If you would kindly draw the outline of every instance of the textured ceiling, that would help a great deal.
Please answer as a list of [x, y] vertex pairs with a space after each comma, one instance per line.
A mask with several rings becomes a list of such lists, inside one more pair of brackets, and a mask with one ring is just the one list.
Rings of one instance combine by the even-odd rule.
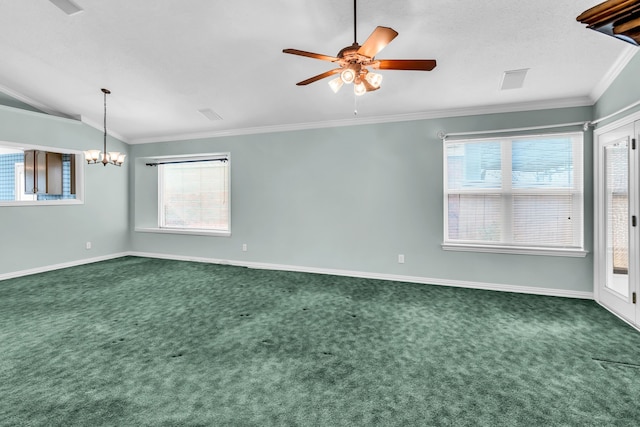
[[[538, 0], [534, 1], [492, 0], [479, 2], [475, 0], [360, 0], [358, 4], [358, 42], [362, 43], [377, 25], [393, 27], [400, 35], [377, 56], [382, 59], [437, 59], [439, 65], [431, 72], [383, 71], [382, 89], [356, 99], [348, 86], [335, 95], [324, 80], [299, 88], [294, 83], [333, 68], [331, 63], [281, 53], [287, 47], [333, 55], [353, 42], [353, 3], [349, 0], [212, 1], [126, 0], [74, 0], [85, 11], [69, 17], [48, 1], [0, 0], [0, 90], [45, 111], [73, 116], [100, 127], [102, 120], [102, 86], [113, 91], [108, 100], [108, 128], [116, 135], [131, 143], [204, 135], [339, 124], [354, 120], [354, 105], [358, 111], [357, 120], [391, 119], [511, 108], [582, 105], [593, 103], [620, 62], [629, 58], [636, 48], [586, 28], [574, 19], [600, 0]], [[499, 90], [503, 71], [529, 69], [522, 89]], [[212, 122], [197, 111], [208, 107], [223, 118]]]

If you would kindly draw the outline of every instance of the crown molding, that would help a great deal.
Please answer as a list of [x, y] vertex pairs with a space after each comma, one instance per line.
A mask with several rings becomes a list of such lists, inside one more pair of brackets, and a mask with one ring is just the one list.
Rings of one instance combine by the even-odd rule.
[[510, 104], [504, 104], [429, 111], [396, 115], [369, 117], [357, 117], [349, 119], [267, 126], [247, 128], [177, 134], [159, 137], [133, 138], [126, 142], [130, 144], [141, 144], [189, 140], [269, 133], [296, 131], [350, 126], [365, 125], [455, 117], [516, 112], [551, 109], [592, 106], [593, 102], [589, 96], [578, 97]]
[[73, 120], [78, 120], [78, 117], [63, 113], [59, 111], [53, 109], [31, 98], [8, 87], [4, 85], [0, 84], [0, 91], [11, 97], [40, 111], [49, 115]]
[[607, 72], [591, 91], [589, 96], [594, 105], [615, 80], [628, 64], [638, 51], [638, 48], [631, 45], [627, 45], [618, 58], [611, 66]]

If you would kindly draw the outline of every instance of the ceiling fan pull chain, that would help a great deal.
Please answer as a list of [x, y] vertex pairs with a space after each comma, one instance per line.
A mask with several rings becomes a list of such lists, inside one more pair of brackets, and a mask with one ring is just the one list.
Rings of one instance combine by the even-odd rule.
[[357, 98], [358, 98], [355, 94], [354, 92], [354, 116], [357, 116], [358, 113], [357, 108]]

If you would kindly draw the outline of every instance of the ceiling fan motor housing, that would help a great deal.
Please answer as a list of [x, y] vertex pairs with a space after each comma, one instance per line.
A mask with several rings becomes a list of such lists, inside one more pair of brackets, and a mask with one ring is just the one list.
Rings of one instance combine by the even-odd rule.
[[341, 77], [344, 83], [350, 83], [354, 82], [358, 84], [362, 81], [368, 73], [367, 66], [370, 66], [374, 64], [373, 58], [357, 53], [361, 46], [357, 43], [354, 43], [350, 46], [348, 46], [340, 50], [337, 56], [340, 67], [344, 69], [341, 74]]

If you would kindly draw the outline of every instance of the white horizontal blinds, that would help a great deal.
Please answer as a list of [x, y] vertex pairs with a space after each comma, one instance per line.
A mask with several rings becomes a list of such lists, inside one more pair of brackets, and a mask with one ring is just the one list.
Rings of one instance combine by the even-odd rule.
[[160, 228], [169, 228], [229, 231], [229, 161], [218, 159], [208, 160], [167, 162], [159, 164], [161, 181], [161, 201]]
[[501, 197], [497, 195], [452, 194], [448, 196], [449, 218], [448, 228], [449, 232], [449, 239], [456, 240], [494, 242], [500, 242], [501, 238], [501, 226], [500, 222], [501, 208]]
[[628, 169], [628, 141], [625, 140], [605, 147], [604, 151], [606, 170], [605, 180], [606, 190], [606, 201], [607, 221], [610, 225], [607, 230], [607, 249], [614, 263], [608, 267], [618, 274], [626, 274], [628, 270], [628, 251], [629, 243], [628, 238], [629, 234], [628, 229], [629, 220], [628, 215], [629, 208]]
[[447, 199], [448, 215], [447, 227], [448, 241], [473, 241], [498, 243], [502, 241], [501, 161], [502, 154], [500, 142], [492, 141], [466, 142], [446, 143], [448, 195]]
[[445, 239], [450, 242], [463, 242], [507, 246], [581, 248], [583, 244], [582, 134], [564, 134], [557, 135], [446, 142], [447, 194], [447, 226]]
[[513, 243], [535, 246], [549, 246], [572, 247], [574, 240], [574, 228], [572, 223], [575, 219], [572, 210], [573, 200], [571, 195], [560, 196], [556, 195], [513, 195]]
[[512, 151], [512, 161], [513, 219], [514, 223], [513, 236], [513, 243], [536, 246], [582, 247], [583, 213], [582, 139], [580, 134], [516, 139], [511, 141]]

